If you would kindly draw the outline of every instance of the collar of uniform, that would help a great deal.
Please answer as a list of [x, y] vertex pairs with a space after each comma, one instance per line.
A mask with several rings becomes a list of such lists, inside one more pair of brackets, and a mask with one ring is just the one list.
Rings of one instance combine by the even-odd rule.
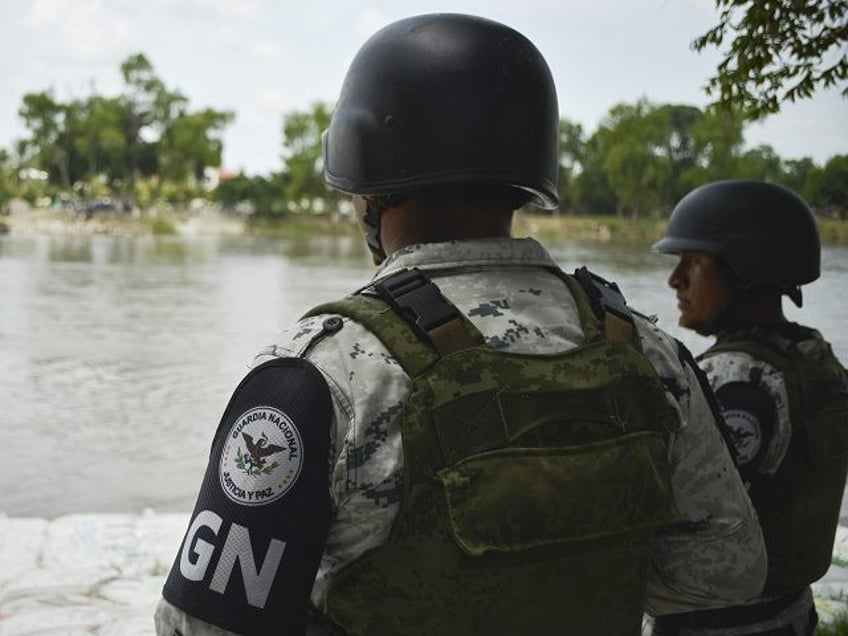
[[784, 322], [770, 325], [757, 325], [731, 330], [721, 331], [716, 337], [717, 343], [724, 343], [730, 341], [751, 339], [772, 342], [786, 341], [786, 346], [806, 341], [821, 339], [821, 335], [817, 331], [794, 322]]
[[397, 271], [414, 267], [425, 270], [471, 269], [495, 265], [534, 266], [548, 268], [556, 264], [546, 249], [534, 239], [526, 238], [493, 238], [472, 240], [414, 244], [403, 248], [390, 255], [376, 273], [375, 278], [382, 278]]

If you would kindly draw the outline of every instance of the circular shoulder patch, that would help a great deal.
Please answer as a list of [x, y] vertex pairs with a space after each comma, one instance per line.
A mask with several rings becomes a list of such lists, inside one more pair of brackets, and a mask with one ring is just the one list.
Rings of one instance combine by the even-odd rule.
[[762, 442], [762, 435], [761, 426], [758, 418], [748, 411], [739, 409], [730, 409], [723, 411], [723, 416], [730, 434], [740, 464], [746, 464], [755, 458], [760, 449]]
[[219, 470], [220, 485], [227, 497], [239, 505], [258, 506], [270, 503], [282, 497], [295, 483], [300, 473], [303, 462], [303, 450], [301, 436], [291, 419], [279, 409], [260, 405], [247, 411], [237, 418], [229, 430], [221, 451]]

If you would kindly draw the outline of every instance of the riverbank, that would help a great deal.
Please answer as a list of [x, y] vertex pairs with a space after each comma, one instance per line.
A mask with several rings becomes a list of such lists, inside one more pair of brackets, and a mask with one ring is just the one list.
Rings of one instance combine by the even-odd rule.
[[[560, 242], [565, 239], [582, 242], [639, 245], [649, 245], [661, 238], [667, 223], [666, 219], [634, 219], [605, 215], [598, 216], [529, 214], [525, 212], [519, 212], [516, 216], [513, 226], [514, 234], [532, 236], [544, 242]], [[848, 220], [843, 220], [828, 218], [817, 218], [822, 245], [848, 245]]]
[[[250, 235], [268, 237], [293, 237], [311, 234], [358, 235], [359, 229], [352, 215], [291, 214], [281, 219], [257, 219], [208, 207], [179, 210], [174, 209], [138, 211], [131, 213], [98, 213], [87, 216], [49, 209], [36, 209], [20, 202], [12, 206], [10, 214], [0, 217], [0, 232], [52, 234], [199, 235]], [[544, 242], [572, 241], [607, 244], [649, 245], [661, 237], [667, 224], [665, 219], [631, 219], [613, 216], [544, 215], [519, 210], [512, 225], [515, 236], [532, 236]], [[848, 245], [848, 220], [818, 218], [822, 244]]]
[[[23, 634], [61, 634], [65, 636], [151, 636], [153, 632], [153, 614], [165, 579], [188, 522], [188, 514], [178, 513], [159, 514], [148, 511], [142, 514], [71, 514], [52, 519], [0, 517], [0, 636], [19, 636]], [[823, 579], [813, 586], [818, 610], [823, 624], [848, 611], [848, 527], [839, 527], [837, 535], [832, 566]]]

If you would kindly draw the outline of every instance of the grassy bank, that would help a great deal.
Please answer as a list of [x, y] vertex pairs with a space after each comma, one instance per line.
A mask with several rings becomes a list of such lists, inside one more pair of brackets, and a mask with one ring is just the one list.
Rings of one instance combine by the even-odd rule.
[[330, 236], [347, 235], [359, 235], [360, 231], [358, 225], [353, 218], [336, 215], [321, 215], [299, 214], [289, 216], [283, 219], [255, 218], [245, 223], [245, 232], [252, 235], [274, 238], [298, 238], [317, 234]]
[[[513, 225], [513, 233], [517, 236], [531, 236], [543, 242], [559, 243], [566, 241], [648, 246], [662, 236], [666, 226], [666, 219], [641, 219], [635, 220], [613, 216], [539, 215], [521, 211], [516, 215]], [[336, 235], [360, 232], [358, 226], [352, 218], [306, 215], [293, 215], [282, 220], [259, 219], [248, 224], [246, 228], [248, 233], [264, 236], [283, 237], [295, 237], [315, 233]], [[848, 245], [848, 220], [818, 219], [822, 244]]]
[[[0, 232], [143, 234], [244, 234], [274, 238], [296, 238], [314, 234], [327, 235], [359, 235], [358, 225], [353, 218], [336, 215], [293, 214], [281, 219], [256, 218], [246, 219], [233, 215], [209, 211], [193, 212], [182, 211], [150, 212], [138, 215], [122, 214], [102, 214], [86, 219], [59, 212], [35, 209], [0, 217]], [[522, 211], [516, 214], [513, 227], [515, 236], [532, 236], [543, 242], [575, 241], [580, 242], [641, 245], [649, 245], [662, 236], [667, 222], [663, 219], [631, 219], [612, 216], [542, 215]], [[822, 243], [830, 245], [848, 245], [848, 220], [818, 219]]]
[[[666, 225], [666, 219], [641, 219], [635, 220], [613, 216], [576, 216], [568, 215], [552, 216], [521, 213], [516, 218], [514, 225], [516, 235], [531, 235], [542, 241], [561, 241], [565, 239], [589, 242], [614, 243], [640, 245], [648, 245], [659, 239], [663, 235]], [[833, 245], [848, 245], [848, 220], [827, 219], [819, 218], [818, 223], [822, 243]]]
[[516, 217], [513, 230], [516, 235], [533, 236], [543, 242], [561, 242], [565, 240], [621, 244], [647, 245], [658, 239], [664, 231], [665, 221], [649, 219], [634, 220], [611, 216], [537, 215], [521, 212]]
[[815, 632], [816, 636], [848, 636], [848, 613], [837, 616], [832, 622], [826, 623], [820, 623], [817, 627]]
[[827, 244], [848, 245], [848, 220], [824, 219], [819, 219], [819, 227], [822, 243]]
[[[513, 235], [518, 236], [530, 236], [546, 242], [576, 241], [580, 242], [647, 245], [661, 237], [666, 221], [654, 220], [633, 220], [610, 216], [558, 216], [531, 214], [521, 211], [516, 215], [513, 225]], [[295, 237], [314, 233], [335, 235], [359, 232], [358, 224], [351, 217], [336, 217], [305, 215], [293, 215], [281, 220], [256, 219], [247, 224], [246, 231], [251, 234], [275, 237]]]

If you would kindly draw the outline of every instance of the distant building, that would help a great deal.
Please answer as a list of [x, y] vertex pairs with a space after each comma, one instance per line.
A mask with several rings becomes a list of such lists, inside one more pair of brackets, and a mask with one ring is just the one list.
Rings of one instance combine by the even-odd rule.
[[230, 170], [218, 167], [208, 166], [204, 168], [203, 183], [203, 187], [208, 191], [214, 190], [221, 182], [231, 180], [241, 176], [241, 171], [235, 170]]

